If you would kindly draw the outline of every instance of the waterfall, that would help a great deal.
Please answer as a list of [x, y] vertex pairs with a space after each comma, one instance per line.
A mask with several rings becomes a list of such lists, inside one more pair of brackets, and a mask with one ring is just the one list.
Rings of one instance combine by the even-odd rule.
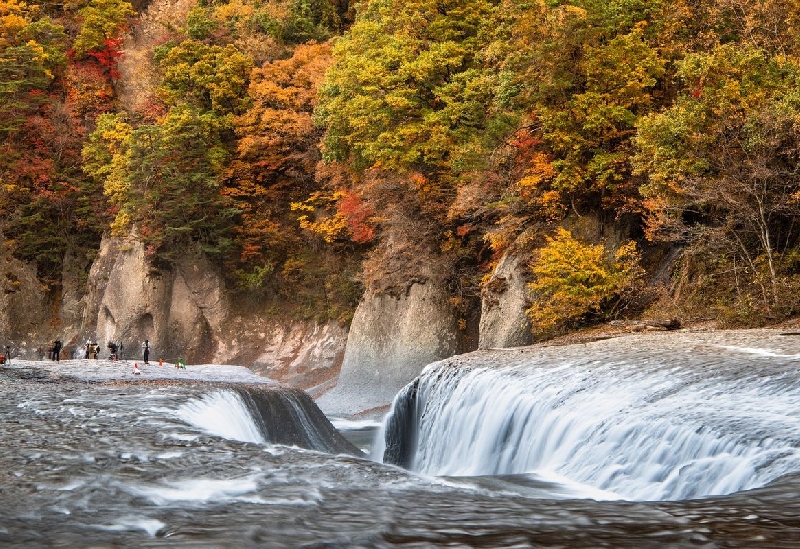
[[550, 351], [503, 365], [488, 365], [480, 360], [452, 360], [432, 364], [397, 396], [384, 424], [386, 446], [384, 460], [430, 475], [459, 476], [535, 474], [561, 478], [629, 500], [676, 500], [726, 494], [763, 486], [784, 475], [800, 471], [800, 381], [796, 372], [796, 357], [721, 346], [698, 359], [686, 353], [636, 354], [614, 349], [599, 358], [587, 353]]
[[249, 387], [235, 389], [247, 406], [262, 434], [268, 442], [302, 447], [329, 453], [346, 453], [360, 456], [362, 452], [345, 439], [335, 428], [306, 392], [284, 388]]
[[345, 453], [361, 455], [360, 451], [347, 441], [332, 425], [307, 394], [298, 390], [279, 388], [250, 386], [246, 387], [234, 386], [215, 390], [197, 399], [188, 402], [178, 408], [178, 417], [210, 434], [238, 441], [296, 446], [331, 453]]
[[180, 406], [176, 412], [179, 418], [209, 434], [233, 440], [244, 442], [264, 443], [265, 439], [262, 435], [244, 401], [238, 393], [230, 390], [216, 390], [197, 399], [193, 399]]

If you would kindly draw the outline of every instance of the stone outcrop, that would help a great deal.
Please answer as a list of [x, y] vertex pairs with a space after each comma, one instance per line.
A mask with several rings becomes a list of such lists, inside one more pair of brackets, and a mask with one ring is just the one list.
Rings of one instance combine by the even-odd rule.
[[348, 333], [347, 328], [335, 322], [321, 324], [310, 321], [279, 321], [255, 317], [238, 317], [229, 324], [219, 342], [216, 361], [248, 365], [251, 370], [288, 386], [304, 389], [315, 398], [333, 387], [336, 383], [344, 356]]
[[37, 279], [35, 266], [14, 259], [3, 245], [0, 250], [2, 294], [0, 292], [0, 339], [0, 346], [8, 345], [12, 347], [12, 356], [24, 356], [28, 358], [42, 358], [46, 353], [46, 343], [52, 334], [48, 328], [52, 314], [50, 300], [45, 288]]
[[456, 354], [458, 347], [456, 316], [444, 285], [430, 281], [412, 285], [406, 295], [398, 297], [386, 293], [365, 295], [355, 313], [338, 382], [335, 388], [318, 399], [319, 407], [328, 414], [351, 415], [371, 410], [384, 409], [400, 389], [416, 377], [427, 364]]
[[160, 356], [171, 362], [183, 357], [189, 364], [207, 363], [248, 365], [254, 371], [290, 386], [308, 390], [313, 395], [320, 394], [334, 385], [342, 363], [348, 330], [333, 322], [326, 324], [274, 319], [251, 303], [242, 314], [235, 305], [218, 269], [200, 255], [189, 254], [168, 270], [155, 271], [145, 257], [143, 245], [134, 238], [108, 238], [103, 240], [100, 251], [91, 269], [84, 304], [83, 326], [75, 342], [79, 351], [87, 339], [100, 344], [104, 355], [107, 342], [123, 343], [122, 358], [141, 358], [141, 342], [148, 338], [151, 346], [151, 360], [156, 361]]
[[149, 339], [154, 360], [161, 356], [173, 361], [179, 357], [194, 363], [211, 361], [216, 349], [215, 337], [220, 331], [227, 312], [223, 280], [202, 256], [190, 254], [171, 269], [162, 271], [154, 271], [147, 261], [142, 243], [134, 239], [109, 238], [103, 241], [100, 252], [90, 272], [83, 327], [86, 338], [104, 345], [111, 341], [123, 344], [122, 356], [139, 357], [142, 340]]
[[512, 254], [506, 254], [501, 259], [482, 293], [482, 299], [478, 346], [482, 349], [511, 347], [529, 345], [534, 341], [530, 322], [525, 312], [528, 307], [526, 281], [524, 274], [525, 264], [519, 257]]

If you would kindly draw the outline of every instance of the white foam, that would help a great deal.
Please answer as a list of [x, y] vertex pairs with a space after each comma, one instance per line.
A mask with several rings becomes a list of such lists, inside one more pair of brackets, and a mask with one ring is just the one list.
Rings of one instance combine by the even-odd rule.
[[749, 347], [744, 347], [725, 345], [720, 346], [720, 347], [731, 351], [771, 358], [784, 358], [792, 360], [796, 360], [800, 359], [800, 354], [787, 355], [768, 349]]
[[207, 394], [198, 399], [194, 399], [180, 406], [176, 413], [184, 421], [203, 430], [209, 434], [229, 439], [245, 442], [264, 443], [265, 441], [241, 397], [236, 392], [227, 390], [218, 390]]
[[414, 415], [418, 424], [418, 444], [411, 468], [427, 475], [457, 477], [495, 475], [532, 474], [569, 485], [591, 499], [674, 500], [726, 494], [763, 486], [784, 475], [800, 471], [800, 384], [795, 381], [794, 365], [781, 362], [796, 356], [758, 353], [785, 366], [785, 370], [773, 369], [771, 376], [761, 375], [748, 363], [726, 375], [709, 368], [675, 365], [669, 357], [662, 363], [610, 361], [605, 364], [575, 360], [539, 365], [533, 362], [507, 368], [428, 368], [419, 378]]
[[76, 479], [62, 486], [56, 488], [56, 490], [61, 491], [72, 491], [85, 485], [85, 480]]
[[164, 437], [179, 441], [192, 442], [198, 440], [200, 437], [194, 434], [180, 433], [167, 433]]
[[145, 498], [157, 505], [164, 505], [175, 502], [218, 503], [240, 502], [263, 503], [262, 499], [255, 493], [258, 487], [257, 476], [250, 476], [245, 478], [223, 479], [189, 479], [166, 482], [160, 485], [145, 485], [123, 486], [123, 489], [136, 496]]
[[179, 451], [169, 451], [156, 455], [156, 459], [162, 460], [177, 459], [183, 457], [184, 453]]
[[382, 425], [382, 421], [370, 420], [354, 420], [342, 418], [332, 417], [329, 419], [332, 425], [338, 430], [356, 430], [374, 428], [378, 428]]
[[155, 537], [158, 531], [164, 527], [165, 523], [155, 519], [143, 518], [141, 519], [121, 519], [116, 523], [109, 525], [96, 525], [95, 527], [103, 531], [116, 532], [121, 532], [133, 530], [142, 530], [152, 537]]

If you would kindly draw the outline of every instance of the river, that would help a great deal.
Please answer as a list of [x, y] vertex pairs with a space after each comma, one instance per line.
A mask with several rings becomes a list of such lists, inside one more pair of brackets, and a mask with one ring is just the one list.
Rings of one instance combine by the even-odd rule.
[[243, 372], [189, 366], [185, 375], [150, 365], [134, 383], [126, 366], [18, 362], [0, 369], [0, 436], [0, 547], [567, 547], [572, 548], [713, 547], [800, 547], [800, 386], [798, 337], [733, 335], [723, 338], [701, 335], [688, 347], [685, 339], [646, 339], [641, 345], [622, 340], [576, 346], [475, 353], [430, 365], [413, 387], [398, 394], [387, 429], [394, 457], [403, 456], [405, 468], [383, 462], [383, 436], [374, 444], [378, 423], [332, 418], [335, 426], [365, 454], [337, 445], [337, 435], [303, 400], [291, 400], [283, 413], [301, 414], [288, 435], [307, 433], [293, 443], [274, 443], [263, 421], [274, 409], [262, 404], [260, 417], [248, 396], [260, 394], [259, 380]]

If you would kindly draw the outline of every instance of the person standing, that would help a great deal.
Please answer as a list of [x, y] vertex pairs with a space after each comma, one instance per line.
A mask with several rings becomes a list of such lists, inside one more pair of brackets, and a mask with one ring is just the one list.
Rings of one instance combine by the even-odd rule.
[[60, 360], [60, 352], [62, 348], [62, 343], [59, 339], [54, 342], [53, 351], [53, 360], [59, 362]]
[[142, 343], [143, 351], [143, 360], [144, 364], [149, 364], [149, 355], [150, 349], [149, 344], [149, 340], [145, 340], [143, 344]]

